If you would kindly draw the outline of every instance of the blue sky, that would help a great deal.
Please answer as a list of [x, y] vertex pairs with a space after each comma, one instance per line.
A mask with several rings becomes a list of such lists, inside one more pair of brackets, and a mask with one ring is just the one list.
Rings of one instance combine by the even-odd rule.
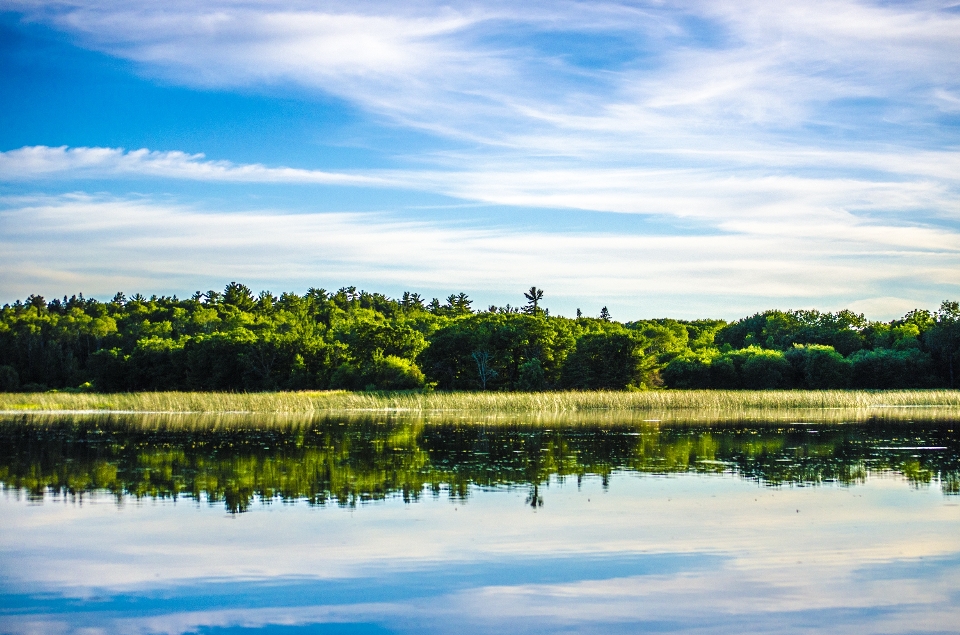
[[117, 291], [185, 295], [236, 280], [274, 291], [352, 285], [396, 295], [407, 289], [435, 297], [466, 290], [478, 305], [522, 303], [522, 289], [541, 286], [553, 313], [596, 312], [605, 304], [619, 320], [661, 316], [733, 318], [767, 308], [852, 308], [885, 320], [960, 294], [960, 4], [949, 2], [808, 2], [786, 7], [762, 2], [339, 3], [257, 2], [0, 2], [0, 302], [36, 294], [108, 297]]

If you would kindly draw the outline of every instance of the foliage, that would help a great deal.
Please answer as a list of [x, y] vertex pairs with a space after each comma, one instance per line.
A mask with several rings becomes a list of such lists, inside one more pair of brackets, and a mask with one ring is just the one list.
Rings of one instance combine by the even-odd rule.
[[606, 332], [586, 334], [579, 339], [574, 350], [564, 367], [562, 382], [568, 388], [593, 390], [602, 389], [614, 389], [624, 387], [640, 387], [648, 385], [652, 377], [652, 358], [644, 354], [645, 337], [623, 328], [619, 332], [611, 329]]
[[944, 302], [937, 313], [915, 310], [892, 322], [869, 322], [861, 315], [846, 310], [831, 314], [817, 311], [767, 311], [714, 329], [713, 346], [689, 344], [687, 349], [666, 362], [661, 374], [666, 386], [680, 388], [730, 388], [751, 389], [775, 388], [825, 389], [852, 388], [886, 389], [954, 386], [952, 370], [960, 364], [960, 311], [956, 303]]
[[941, 306], [932, 324], [926, 334], [926, 342], [942, 367], [946, 367], [950, 388], [955, 387], [956, 383], [957, 367], [960, 362], [960, 303], [944, 301]]
[[427, 389], [482, 391], [613, 390], [654, 387], [732, 389], [921, 388], [955, 386], [960, 368], [960, 304], [945, 301], [937, 311], [915, 310], [892, 322], [871, 322], [851, 311], [766, 311], [737, 321], [656, 319], [619, 323], [604, 306], [598, 318], [553, 316], [543, 306], [544, 290], [532, 286], [524, 295], [527, 304], [521, 309], [508, 305], [477, 312], [466, 293], [449, 294], [444, 304], [406, 291], [399, 300], [345, 286], [335, 292], [312, 288], [303, 295], [254, 291], [233, 281], [221, 291], [196, 292], [190, 299], [117, 295], [107, 302], [77, 296], [49, 301], [35, 294], [0, 309], [0, 391], [92, 388], [100, 392], [148, 391], [400, 390]]

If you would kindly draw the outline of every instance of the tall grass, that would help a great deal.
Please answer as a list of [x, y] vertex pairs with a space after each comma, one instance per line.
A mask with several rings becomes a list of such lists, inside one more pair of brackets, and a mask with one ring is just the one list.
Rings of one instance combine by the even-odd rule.
[[692, 426], [773, 424], [780, 425], [818, 425], [872, 423], [880, 422], [918, 424], [953, 423], [960, 421], [960, 407], [913, 408], [878, 407], [870, 408], [786, 409], [747, 408], [732, 410], [700, 409], [652, 410], [584, 410], [576, 412], [413, 411], [333, 411], [308, 413], [244, 412], [219, 413], [90, 411], [47, 411], [25, 410], [12, 414], [0, 413], [0, 424], [58, 425], [67, 422], [79, 424], [157, 430], [303, 429], [327, 424], [331, 421], [348, 425], [403, 425], [418, 429], [425, 426], [462, 426], [553, 428], [586, 426], [659, 428], [665, 426]]
[[572, 413], [616, 411], [645, 413], [687, 411], [710, 411], [734, 413], [747, 410], [847, 409], [936, 408], [960, 415], [960, 390], [839, 391], [779, 391], [663, 390], [642, 392], [552, 392], [530, 393], [461, 392], [449, 393], [369, 393], [338, 391], [321, 391], [254, 393], [154, 392], [108, 394], [82, 393], [0, 393], [0, 411], [97, 411], [155, 413], [286, 413], [393, 412], [427, 413], [432, 412], [497, 413]]

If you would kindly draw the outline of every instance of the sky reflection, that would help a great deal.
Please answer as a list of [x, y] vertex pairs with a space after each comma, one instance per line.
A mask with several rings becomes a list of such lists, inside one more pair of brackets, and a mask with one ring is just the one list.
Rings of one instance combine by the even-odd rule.
[[691, 632], [933, 632], [950, 630], [960, 616], [960, 507], [934, 488], [916, 488], [897, 475], [871, 477], [861, 486], [767, 487], [729, 475], [644, 476], [615, 472], [604, 489], [600, 478], [548, 482], [541, 490], [545, 505], [531, 509], [521, 488], [474, 489], [466, 502], [428, 497], [410, 505], [397, 498], [352, 508], [257, 503], [241, 516], [192, 501], [127, 501], [119, 505], [109, 496], [31, 503], [8, 492], [2, 498], [0, 626], [8, 633], [298, 633]]
[[0, 632], [13, 634], [442, 633], [830, 632], [897, 633], [950, 632], [960, 620], [960, 502], [957, 496], [958, 448], [951, 421], [820, 424], [758, 423], [676, 425], [577, 423], [483, 425], [401, 419], [312, 420], [295, 423], [227, 425], [117, 418], [69, 418], [0, 420]]

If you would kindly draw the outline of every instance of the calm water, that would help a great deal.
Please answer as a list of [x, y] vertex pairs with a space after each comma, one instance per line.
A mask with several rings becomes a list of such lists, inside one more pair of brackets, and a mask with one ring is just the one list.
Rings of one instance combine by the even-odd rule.
[[583, 419], [527, 425], [385, 419], [260, 421], [122, 417], [0, 418], [0, 633], [254, 634], [767, 632], [940, 633], [960, 632], [960, 455], [960, 422], [715, 424], [595, 423]]

